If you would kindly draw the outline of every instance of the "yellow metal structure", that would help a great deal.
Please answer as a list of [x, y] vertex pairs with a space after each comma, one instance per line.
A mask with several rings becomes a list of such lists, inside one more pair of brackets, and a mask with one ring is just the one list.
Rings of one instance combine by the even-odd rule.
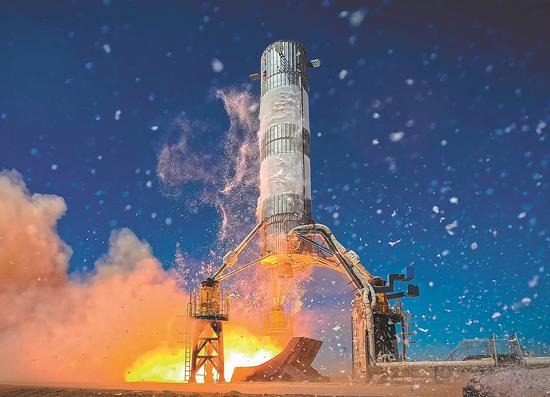
[[[219, 287], [219, 282], [212, 279], [202, 282], [199, 291], [191, 294], [188, 306], [188, 318], [193, 321], [192, 341], [185, 341], [190, 345], [191, 356], [186, 358], [185, 366], [186, 374], [189, 373], [187, 381], [194, 384], [197, 380], [197, 375], [202, 374], [205, 383], [224, 382], [223, 321], [228, 321], [229, 309], [228, 301]], [[190, 358], [190, 362], [186, 361]]]

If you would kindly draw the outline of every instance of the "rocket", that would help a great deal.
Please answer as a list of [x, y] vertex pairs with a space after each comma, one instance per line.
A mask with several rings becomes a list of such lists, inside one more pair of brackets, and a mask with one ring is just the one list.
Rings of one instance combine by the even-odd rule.
[[[259, 195], [256, 212], [258, 223], [239, 245], [225, 255], [221, 266], [212, 278], [218, 283], [255, 265], [260, 265], [269, 270], [270, 280], [271, 307], [264, 313], [264, 334], [285, 339], [293, 334], [293, 318], [285, 308], [295, 274], [313, 266], [321, 266], [340, 273], [348, 278], [354, 296], [352, 315], [353, 373], [364, 377], [368, 367], [382, 360], [400, 361], [396, 325], [401, 323], [402, 357], [406, 357], [406, 347], [413, 332], [409, 332], [409, 316], [399, 301], [391, 307], [390, 300], [418, 296], [419, 290], [416, 285], [409, 284], [406, 292], [394, 292], [395, 282], [410, 282], [414, 277], [413, 267], [408, 267], [401, 273], [390, 274], [387, 281], [370, 273], [361, 263], [358, 255], [340, 244], [327, 226], [315, 223], [312, 217], [308, 70], [321, 66], [318, 59], [309, 60], [304, 46], [295, 41], [281, 40], [270, 44], [261, 55], [260, 72], [249, 75], [252, 80], [259, 80], [261, 84], [259, 143], [260, 149]], [[260, 250], [255, 260], [239, 265], [239, 255], [258, 234]]]
[[259, 142], [260, 146], [260, 194], [257, 207], [257, 219], [264, 224], [261, 234], [261, 255], [289, 253], [286, 234], [296, 226], [312, 223], [311, 204], [310, 130], [309, 121], [309, 93], [307, 69], [314, 65], [319, 66], [319, 62], [308, 62], [306, 48], [296, 41], [277, 41], [266, 48], [261, 57], [261, 89]]

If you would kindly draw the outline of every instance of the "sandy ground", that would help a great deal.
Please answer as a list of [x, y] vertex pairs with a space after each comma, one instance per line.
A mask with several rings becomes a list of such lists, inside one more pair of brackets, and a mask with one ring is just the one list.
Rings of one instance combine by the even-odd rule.
[[248, 397], [265, 396], [283, 396], [287, 397], [310, 396], [351, 396], [388, 397], [392, 396], [407, 397], [462, 397], [462, 389], [466, 382], [449, 384], [363, 385], [340, 383], [278, 383], [248, 383], [213, 385], [162, 384], [156, 383], [140, 383], [126, 384], [109, 388], [79, 385], [40, 386], [24, 385], [0, 385], [0, 396], [8, 396], [27, 397], [32, 396], [55, 397], [75, 396], [82, 397], [108, 397], [113, 396], [134, 397], [145, 397], [160, 396], [164, 397], [179, 396], [193, 396], [226, 397], [243, 395]]

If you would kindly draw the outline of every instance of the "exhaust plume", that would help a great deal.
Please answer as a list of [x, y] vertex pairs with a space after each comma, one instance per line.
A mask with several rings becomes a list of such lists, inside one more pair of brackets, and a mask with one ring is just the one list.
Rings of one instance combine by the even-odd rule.
[[29, 194], [21, 177], [16, 171], [0, 172], [0, 381], [36, 382], [79, 382], [112, 383], [123, 381], [125, 372], [143, 352], [165, 345], [173, 351], [175, 339], [175, 321], [185, 306], [184, 294], [177, 290], [174, 278], [162, 269], [159, 263], [152, 255], [150, 246], [136, 237], [129, 229], [114, 230], [109, 240], [109, 251], [97, 261], [94, 272], [71, 277], [67, 275], [68, 262], [72, 250], [57, 236], [56, 223], [66, 210], [65, 202], [61, 197], [53, 195]]

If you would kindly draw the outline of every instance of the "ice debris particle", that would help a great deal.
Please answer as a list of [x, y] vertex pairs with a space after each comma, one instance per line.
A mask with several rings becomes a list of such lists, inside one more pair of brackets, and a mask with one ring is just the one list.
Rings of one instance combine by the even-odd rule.
[[219, 59], [216, 58], [212, 59], [212, 68], [215, 73], [219, 73], [223, 71], [224, 67], [223, 63], [219, 60]]
[[445, 228], [448, 234], [451, 235], [455, 235], [455, 233], [454, 229], [458, 227], [458, 223], [455, 219], [453, 222], [446, 225]]
[[394, 132], [389, 135], [390, 140], [393, 142], [398, 142], [402, 140], [405, 134], [403, 131], [397, 131], [399, 132]]

